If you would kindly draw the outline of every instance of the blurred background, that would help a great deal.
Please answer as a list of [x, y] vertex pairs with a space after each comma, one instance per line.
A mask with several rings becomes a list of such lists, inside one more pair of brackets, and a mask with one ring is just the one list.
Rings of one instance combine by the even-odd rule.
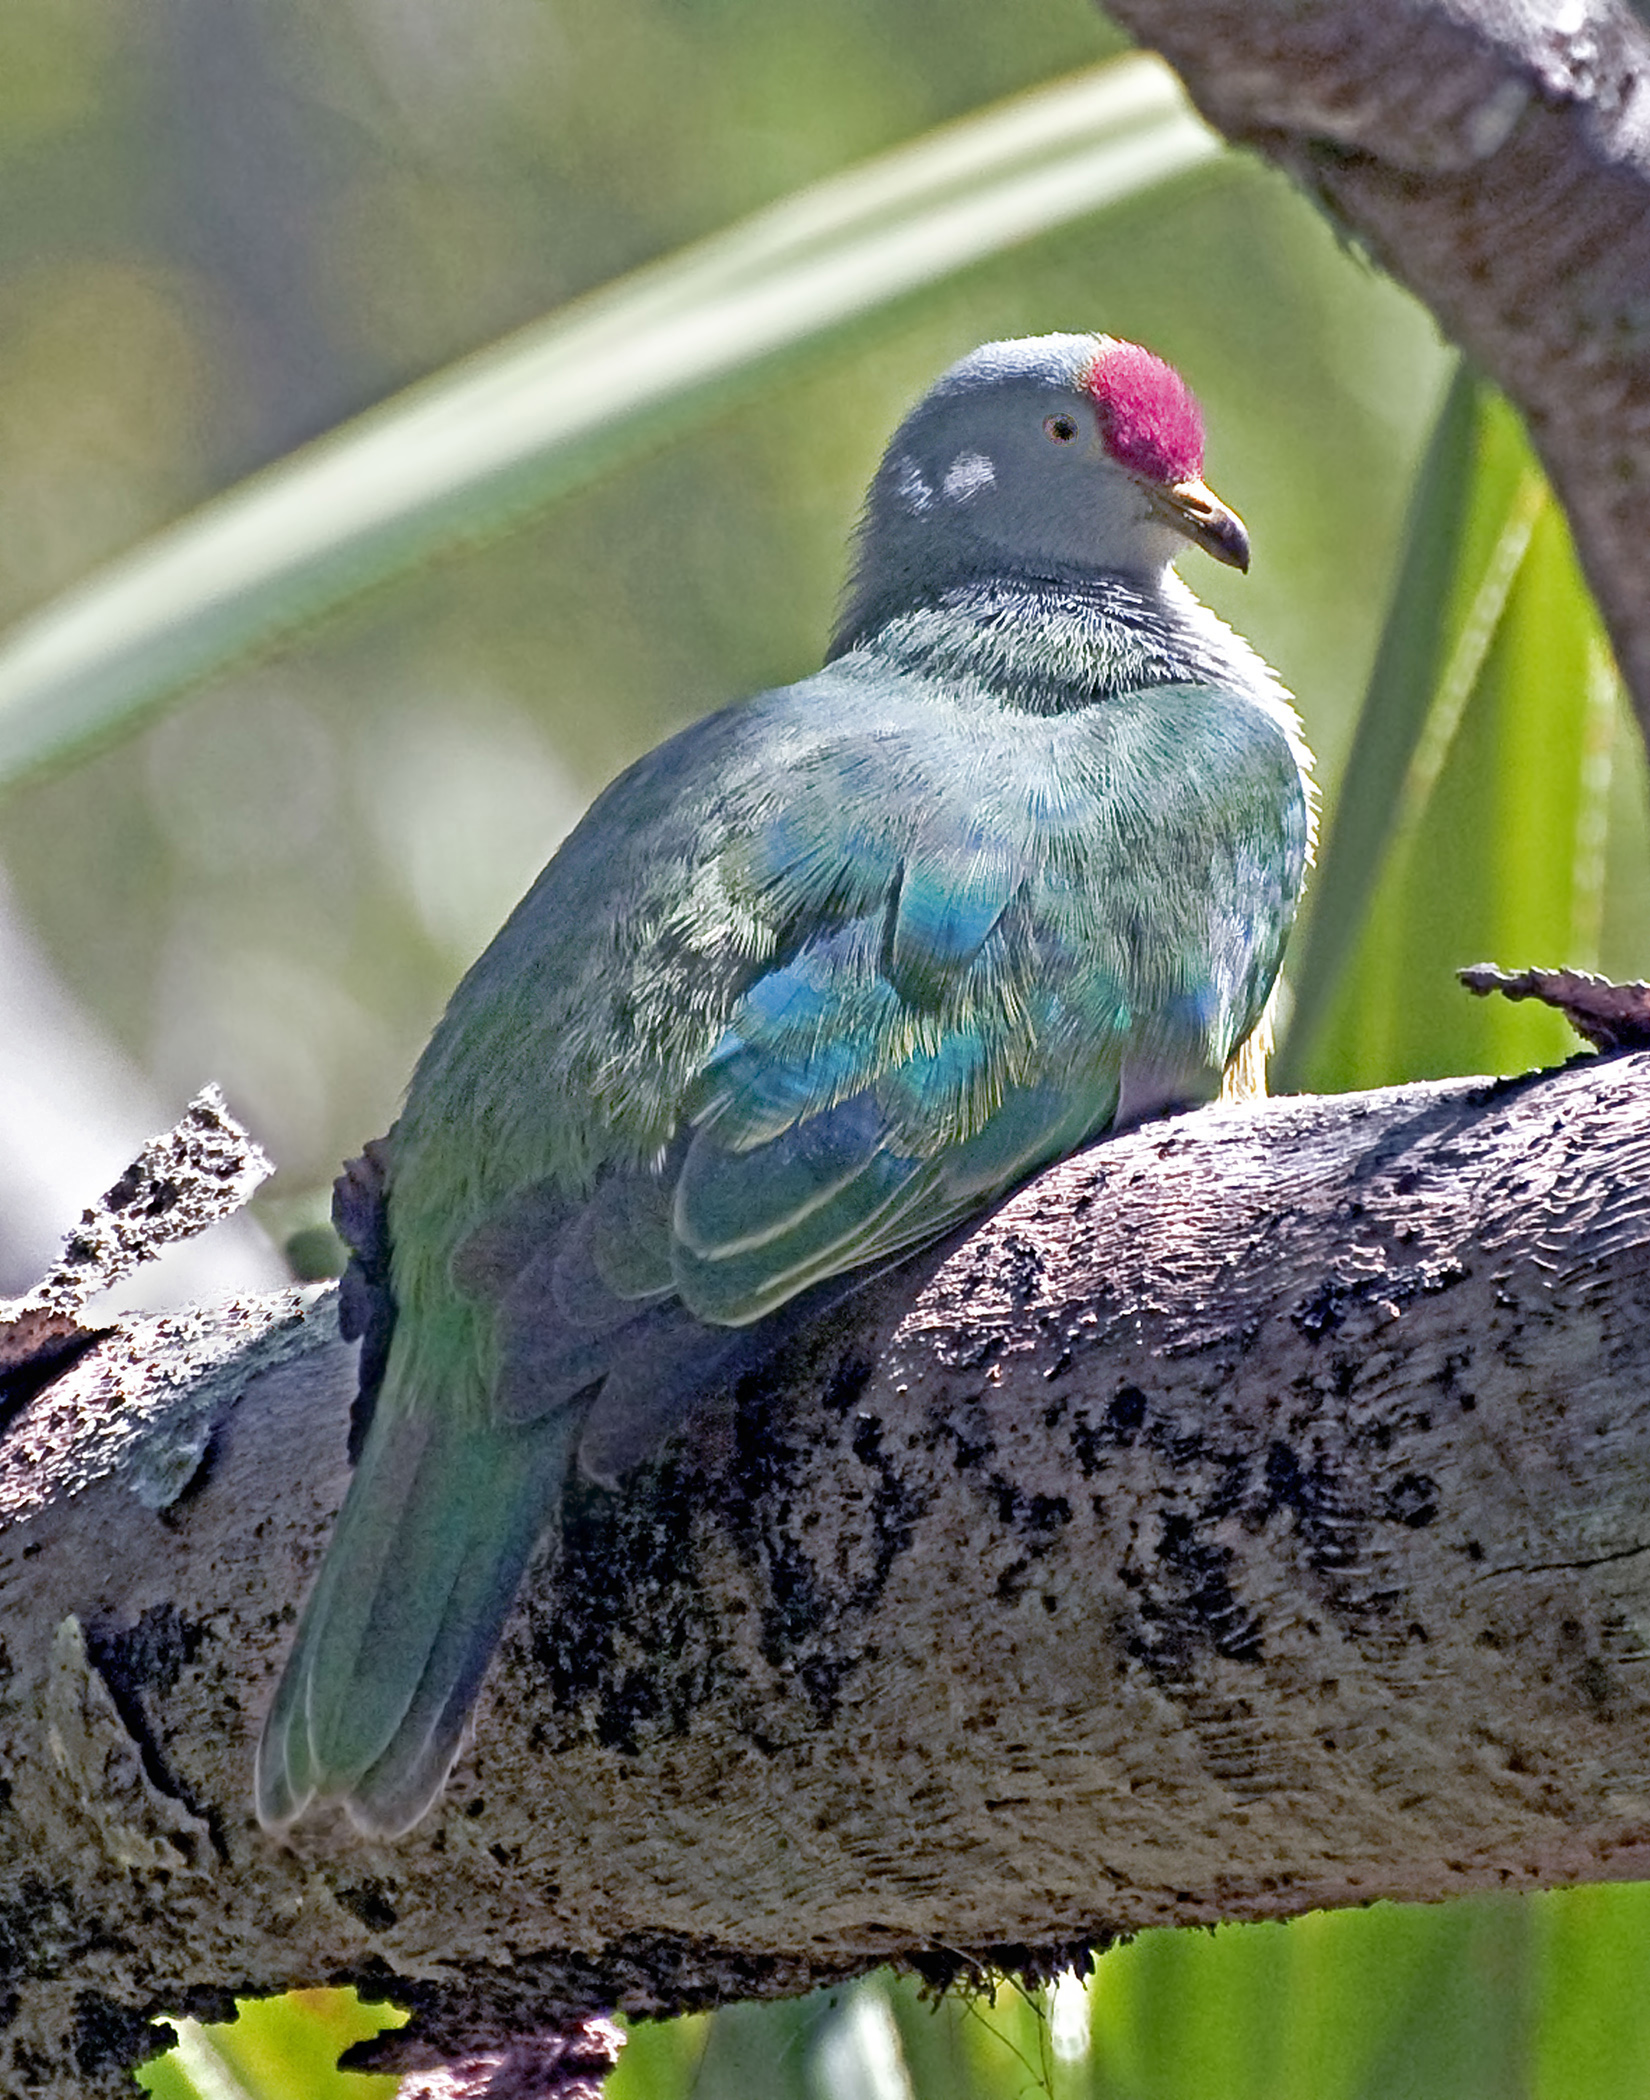
[[[1256, 554], [1248, 579], [1188, 558], [1187, 580], [1257, 644], [1299, 696], [1327, 798], [1329, 857], [1308, 903], [1310, 1026], [1284, 1036], [1282, 1079], [1325, 1089], [1560, 1060], [1577, 1046], [1553, 1015], [1467, 1001], [1449, 973], [1480, 958], [1642, 972], [1650, 890], [1646, 765], [1556, 514], [1508, 413], [1460, 382], [1431, 322], [1275, 175], [1230, 153], [879, 308], [506, 534], [492, 529], [106, 743], [27, 777], [0, 797], [0, 1293], [31, 1282], [80, 1208], [210, 1077], [279, 1164], [249, 1228], [216, 1232], [135, 1287], [148, 1303], [327, 1270], [326, 1193], [339, 1162], [392, 1120], [410, 1066], [455, 982], [596, 789], [659, 738], [725, 700], [818, 665], [862, 489], [894, 421], [944, 364], [987, 337], [1092, 327], [1143, 340], [1182, 367], [1206, 406], [1209, 481], [1247, 518]], [[521, 324], [826, 176], [1125, 47], [1087, 0], [325, 0], [5, 0], [0, 24], [0, 635], [66, 588], [215, 492]], [[1622, 1890], [1147, 1939], [1103, 1961], [1095, 1986], [926, 2006], [907, 1982], [642, 2031], [614, 2100], [907, 2100], [913, 2095], [1289, 2096], [1650, 2095], [1650, 1891]], [[338, 2047], [381, 2023], [341, 1994], [304, 1993], [207, 2032], [144, 2075], [163, 2100], [383, 2092], [330, 2072]], [[1449, 607], [1393, 758], [1357, 729], [1373, 667], [1430, 582], [1406, 519], [1453, 487], [1471, 499], [1444, 537]], [[1431, 485], [1416, 476], [1451, 385], [1459, 444]], [[1343, 815], [1376, 810], [1364, 849], [1341, 849]], [[1410, 703], [1378, 680], [1370, 708]]]
[[[22, 1288], [78, 1208], [205, 1078], [217, 1078], [280, 1167], [258, 1211], [279, 1243], [322, 1218], [336, 1163], [391, 1120], [410, 1066], [451, 987], [596, 788], [662, 735], [725, 700], [818, 664], [863, 486], [892, 424], [941, 366], [986, 337], [1091, 326], [1144, 340], [1183, 368], [1206, 404], [1210, 480], [1248, 519], [1257, 555], [1248, 580], [1192, 560], [1193, 585], [1253, 638], [1298, 694], [1333, 797], [1390, 584], [1407, 487], [1445, 376], [1431, 320], [1352, 254], [1281, 179], [1231, 155], [1095, 222], [1067, 227], [874, 316], [719, 417], [489, 545], [444, 559], [251, 669], [215, 681], [140, 733], [0, 803], [0, 850], [12, 967], [0, 970], [0, 1019], [13, 1061], [33, 1034], [66, 1128], [40, 1162], [43, 1107], [16, 1113], [0, 1228], [0, 1289]], [[1123, 48], [1086, 0], [810, 0], [140, 0], [6, 0], [0, 26], [0, 616], [10, 622], [207, 495], [478, 344], [792, 189], [1000, 97]]]

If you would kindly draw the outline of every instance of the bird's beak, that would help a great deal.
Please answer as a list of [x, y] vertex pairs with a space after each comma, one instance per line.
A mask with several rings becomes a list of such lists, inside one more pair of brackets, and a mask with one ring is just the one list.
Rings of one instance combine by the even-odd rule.
[[1200, 480], [1190, 480], [1171, 485], [1147, 484], [1155, 506], [1169, 523], [1221, 563], [1247, 572], [1250, 561], [1249, 537], [1241, 520]]

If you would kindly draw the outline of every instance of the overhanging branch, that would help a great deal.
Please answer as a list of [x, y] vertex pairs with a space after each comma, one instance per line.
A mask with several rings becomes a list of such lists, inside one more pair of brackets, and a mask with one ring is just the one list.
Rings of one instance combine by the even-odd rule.
[[1432, 309], [1443, 327], [1521, 408], [1568, 517], [1645, 729], [1650, 725], [1650, 340], [1643, 289], [1650, 280], [1650, 28], [1624, 0], [1586, 0], [1564, 7], [1497, 0], [1107, 0], [1108, 12], [1175, 64], [1202, 113], [1232, 140], [1258, 148], [1322, 201], [1333, 217]]
[[343, 1481], [349, 1370], [324, 1301], [284, 1300], [125, 1329], [32, 1399], [0, 1438], [0, 1897], [11, 2074], [43, 2064], [42, 2093], [114, 2093], [154, 2011], [223, 2012], [227, 1996], [351, 1978], [420, 2009], [396, 2060], [448, 2056], [598, 2002], [647, 2011], [800, 1987], [893, 1957], [944, 1963], [957, 1948], [1021, 1959], [1155, 1923], [1287, 1915], [1321, 1903], [1650, 1873], [1646, 1671], [1650, 1560], [1650, 1056], [1634, 1054], [1511, 1085], [1462, 1082], [1204, 1113], [1138, 1131], [1050, 1172], [923, 1275], [904, 1274], [793, 1352], [780, 1383], [710, 1406], [669, 1460], [618, 1496], [579, 1499], [560, 1569], [536, 1577], [509, 1633], [471, 1752], [431, 1821], [394, 1846], [307, 1826], [288, 1847], [258, 1832], [248, 1806], [253, 1736]]

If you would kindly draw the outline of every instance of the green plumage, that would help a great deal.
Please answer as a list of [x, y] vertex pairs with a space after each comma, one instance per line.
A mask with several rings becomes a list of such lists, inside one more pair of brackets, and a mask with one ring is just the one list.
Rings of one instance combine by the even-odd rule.
[[1266, 667], [1168, 578], [1150, 595], [1122, 578], [992, 574], [944, 586], [847, 641], [819, 676], [712, 716], [640, 761], [600, 798], [459, 988], [418, 1068], [387, 1149], [387, 1192], [352, 1198], [355, 1326], [367, 1329], [366, 1387], [380, 1385], [360, 1464], [263, 1738], [257, 1802], [266, 1823], [285, 1823], [314, 1795], [343, 1797], [364, 1829], [404, 1829], [438, 1792], [510, 1601], [575, 1453], [601, 1479], [651, 1453], [702, 1393], [771, 1350], [781, 1313], [947, 1231], [1047, 1161], [1140, 1114], [1208, 1097], [1265, 1008], [1301, 885], [1311, 820], [1293, 714]]

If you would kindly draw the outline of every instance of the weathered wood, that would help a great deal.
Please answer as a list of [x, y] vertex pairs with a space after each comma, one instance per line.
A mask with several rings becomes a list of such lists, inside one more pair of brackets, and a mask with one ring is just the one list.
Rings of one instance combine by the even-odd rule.
[[709, 1407], [669, 1459], [618, 1496], [582, 1495], [559, 1571], [532, 1580], [480, 1713], [476, 1744], [430, 1822], [394, 1846], [308, 1825], [286, 1846], [258, 1832], [248, 1806], [255, 1729], [343, 1481], [349, 1366], [322, 1298], [129, 1327], [33, 1398], [0, 1437], [0, 1932], [11, 2090], [113, 2094], [153, 2012], [223, 2009], [226, 1994], [351, 1978], [422, 2008], [398, 2060], [449, 2055], [599, 2002], [647, 2010], [799, 1988], [885, 1960], [997, 1949], [1016, 1959], [1155, 1923], [1285, 1915], [1319, 1904], [1650, 1873], [1650, 1516], [1650, 1054], [1509, 1084], [1463, 1082], [1205, 1112], [1141, 1130], [1045, 1175], [963, 1243], [794, 1348], [782, 1377]]

